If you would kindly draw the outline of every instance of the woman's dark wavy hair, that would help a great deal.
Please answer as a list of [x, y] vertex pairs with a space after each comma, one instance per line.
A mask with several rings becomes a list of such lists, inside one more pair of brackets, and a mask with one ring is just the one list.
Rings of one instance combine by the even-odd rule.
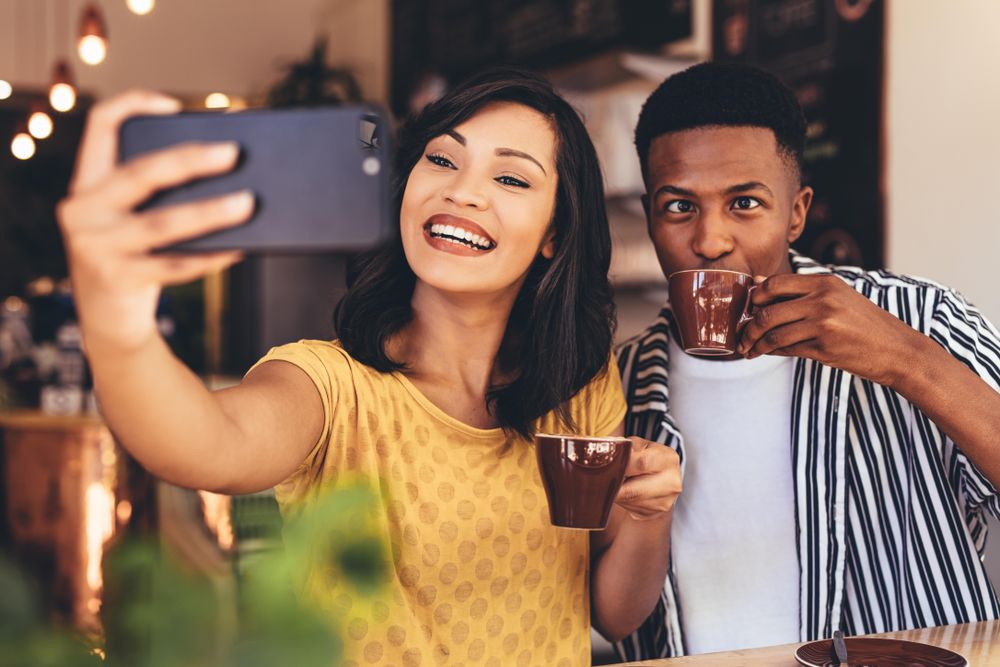
[[[392, 201], [397, 221], [407, 180], [429, 141], [454, 128], [493, 102], [513, 102], [532, 108], [550, 119], [556, 138], [558, 184], [554, 217], [555, 253], [550, 261], [539, 255], [532, 264], [512, 310], [498, 358], [498, 369], [514, 380], [491, 388], [486, 399], [491, 412], [503, 429], [530, 438], [535, 419], [555, 409], [568, 429], [576, 429], [566, 402], [598, 375], [608, 363], [614, 328], [614, 309], [608, 275], [611, 247], [600, 168], [594, 147], [577, 112], [553, 90], [549, 82], [534, 73], [508, 68], [488, 70], [468, 80], [409, 120], [399, 134]], [[341, 344], [355, 359], [385, 373], [405, 367], [386, 353], [386, 342], [412, 320], [411, 300], [416, 278], [405, 257], [397, 226], [395, 236], [382, 246], [358, 257], [348, 270], [348, 292], [337, 307], [334, 318]]]

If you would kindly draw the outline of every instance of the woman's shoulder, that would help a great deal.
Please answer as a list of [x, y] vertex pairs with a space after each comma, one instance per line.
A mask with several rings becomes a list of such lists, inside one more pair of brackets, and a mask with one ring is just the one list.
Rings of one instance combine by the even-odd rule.
[[283, 361], [291, 363], [305, 370], [311, 377], [339, 384], [346, 382], [353, 384], [362, 379], [368, 382], [379, 380], [390, 374], [381, 372], [355, 359], [337, 339], [323, 340], [304, 339], [272, 348], [257, 364], [273, 361]]
[[300, 357], [305, 356], [314, 357], [329, 363], [357, 363], [345, 349], [339, 340], [335, 339], [330, 340], [303, 339], [271, 348], [266, 356]]

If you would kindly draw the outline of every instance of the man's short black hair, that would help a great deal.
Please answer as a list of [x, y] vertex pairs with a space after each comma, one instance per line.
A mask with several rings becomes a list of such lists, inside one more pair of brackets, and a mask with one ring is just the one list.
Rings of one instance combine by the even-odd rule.
[[654, 139], [667, 133], [711, 126], [750, 126], [770, 129], [774, 132], [779, 150], [787, 156], [801, 175], [805, 137], [805, 119], [801, 108], [793, 92], [775, 77], [762, 69], [747, 65], [708, 62], [693, 66], [666, 79], [646, 100], [640, 114], [635, 133], [635, 142], [643, 173], [647, 175], [649, 148]]

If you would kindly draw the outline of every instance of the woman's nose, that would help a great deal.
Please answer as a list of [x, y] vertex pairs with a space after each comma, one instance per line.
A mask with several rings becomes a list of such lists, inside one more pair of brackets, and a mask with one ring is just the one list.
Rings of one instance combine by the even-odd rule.
[[488, 202], [487, 198], [477, 179], [472, 174], [464, 174], [456, 177], [444, 187], [442, 197], [447, 201], [459, 207], [469, 207], [479, 209], [484, 209]]

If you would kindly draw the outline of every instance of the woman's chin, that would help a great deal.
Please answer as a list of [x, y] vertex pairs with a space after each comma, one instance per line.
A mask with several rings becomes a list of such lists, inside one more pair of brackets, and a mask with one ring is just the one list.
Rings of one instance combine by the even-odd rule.
[[501, 289], [490, 281], [484, 280], [482, 276], [468, 275], [468, 272], [455, 272], [436, 270], [429, 272], [415, 272], [419, 283], [422, 283], [424, 287], [443, 294], [471, 296], [487, 296], [503, 290]]

